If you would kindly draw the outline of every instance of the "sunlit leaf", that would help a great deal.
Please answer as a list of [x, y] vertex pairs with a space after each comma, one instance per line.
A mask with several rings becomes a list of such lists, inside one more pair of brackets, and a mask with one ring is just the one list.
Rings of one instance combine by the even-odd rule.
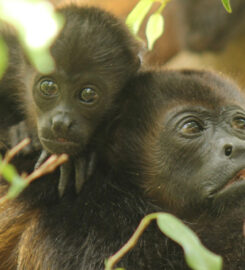
[[1, 163], [0, 172], [9, 183], [12, 183], [13, 178], [17, 175], [18, 175], [16, 171], [16, 170], [13, 165]]
[[6, 197], [6, 198], [11, 199], [17, 197], [26, 187], [28, 183], [23, 179], [19, 176], [14, 166], [10, 164], [0, 163], [0, 173], [6, 180], [8, 182], [11, 184], [7, 194]]
[[167, 213], [163, 213], [158, 215], [157, 219], [157, 223], [161, 231], [165, 234], [170, 238], [175, 241], [183, 247], [185, 255], [185, 258], [188, 264], [192, 269], [199, 270], [220, 270], [222, 267], [222, 260], [220, 256], [214, 254], [208, 250], [202, 245], [201, 245], [200, 241], [196, 235], [185, 225], [178, 219], [172, 215]]
[[232, 11], [231, 5], [230, 4], [230, 0], [221, 0], [224, 6], [227, 11], [227, 12], [231, 13]]
[[126, 23], [134, 34], [136, 35], [138, 32], [144, 18], [151, 8], [154, 1], [150, 0], [142, 0], [138, 2], [138, 3], [130, 13], [127, 18], [126, 21]]
[[16, 175], [12, 178], [12, 183], [10, 187], [9, 188], [7, 195], [6, 193], [6, 197], [7, 199], [11, 199], [15, 198], [27, 187], [28, 183], [23, 180], [20, 176]]
[[148, 43], [148, 47], [151, 51], [153, 47], [156, 40], [163, 34], [164, 30], [164, 20], [163, 16], [159, 13], [154, 13], [156, 14], [152, 14], [149, 19], [146, 26], [146, 35]]
[[0, 38], [0, 80], [3, 75], [7, 67], [8, 59], [8, 50], [6, 45], [3, 39], [2, 38], [1, 36]]
[[61, 28], [63, 24], [63, 19], [60, 15], [55, 13], [53, 8], [51, 4], [46, 1], [20, 0], [0, 0], [0, 18], [12, 24], [16, 28], [19, 35], [19, 38], [22, 44], [25, 48], [30, 59], [33, 64], [39, 71], [43, 73], [47, 73], [51, 72], [54, 68], [54, 62], [48, 52], [48, 49], [52, 43], [56, 35]]

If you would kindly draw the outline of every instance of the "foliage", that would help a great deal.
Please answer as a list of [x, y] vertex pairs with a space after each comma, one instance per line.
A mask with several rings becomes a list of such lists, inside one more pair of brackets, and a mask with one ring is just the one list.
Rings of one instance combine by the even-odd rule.
[[0, 35], [0, 60], [1, 58], [0, 63], [0, 80], [3, 75], [6, 69], [8, 60], [8, 49], [4, 41], [1, 37]]
[[[0, 0], [0, 24], [4, 21], [10, 23], [16, 28], [20, 42], [25, 50], [32, 64], [42, 73], [50, 73], [54, 68], [54, 63], [50, 55], [48, 50], [52, 42], [63, 24], [63, 19], [59, 14], [55, 13], [51, 5], [45, 1], [39, 0]], [[202, 246], [198, 238], [191, 230], [175, 217], [166, 213], [155, 213], [145, 217], [141, 222], [138, 228], [126, 244], [114, 255], [110, 257], [106, 263], [106, 270], [111, 270], [116, 263], [134, 246], [145, 229], [149, 225], [152, 220], [156, 220], [160, 230], [183, 247], [187, 263], [192, 269], [201, 270], [217, 270], [221, 269], [222, 261], [220, 257], [212, 253]], [[140, 0], [133, 10], [128, 16], [126, 22], [134, 34], [137, 35], [143, 21], [146, 16], [155, 2], [159, 2], [160, 5], [157, 11], [149, 17], [146, 27], [146, 35], [148, 43], [148, 48], [152, 49], [156, 40], [161, 36], [164, 31], [164, 20], [162, 13], [166, 5], [171, 0]], [[15, 197], [32, 181], [41, 175], [49, 172], [68, 158], [64, 156], [60, 159], [56, 156], [47, 161], [42, 168], [38, 169], [28, 176], [24, 174], [20, 176], [9, 162], [16, 152], [15, 148], [15, 152], [0, 160], [0, 172], [11, 185], [8, 193], [1, 201]], [[3, 74], [7, 64], [7, 48], [0, 36], [0, 77]], [[221, 0], [227, 12], [231, 12], [230, 0]]]
[[161, 13], [165, 7], [167, 3], [172, 0], [140, 0], [135, 7], [128, 16], [126, 20], [126, 23], [133, 33], [133, 34], [137, 35], [141, 25], [144, 19], [150, 10], [154, 2], [160, 2], [161, 4], [157, 11], [151, 15], [150, 16], [147, 23], [146, 28], [146, 35], [148, 43], [148, 48], [151, 50], [153, 47], [156, 40], [163, 34], [164, 30], [164, 19]]
[[106, 266], [105, 270], [113, 270], [114, 265], [131, 249], [135, 246], [140, 237], [152, 220], [156, 220], [159, 228], [162, 232], [170, 238], [175, 241], [182, 246], [184, 251], [187, 264], [194, 270], [220, 270], [222, 267], [222, 260], [220, 256], [214, 254], [208, 250], [203, 246], [198, 238], [192, 230], [182, 223], [179, 219], [168, 213], [153, 213], [143, 218], [137, 229], [132, 236], [128, 241], [119, 251], [109, 258], [106, 262]]
[[7, 200], [12, 199], [16, 197], [33, 181], [43, 175], [51, 172], [57, 168], [58, 166], [67, 161], [68, 158], [66, 154], [63, 154], [59, 156], [53, 155], [37, 169], [33, 171], [30, 175], [24, 173], [20, 176], [13, 165], [9, 164], [12, 158], [28, 144], [30, 143], [30, 139], [25, 139], [8, 152], [7, 153], [3, 160], [0, 155], [0, 175], [3, 175], [6, 181], [10, 183], [10, 187], [7, 193], [4, 197], [0, 199], [0, 204]]
[[[148, 49], [152, 51], [154, 44], [161, 35], [163, 34], [164, 30], [164, 18], [162, 14], [162, 12], [164, 9], [167, 3], [171, 1], [172, 0], [140, 0], [128, 16], [126, 20], [126, 23], [131, 30], [133, 34], [137, 36], [138, 33], [142, 23], [145, 18], [151, 9], [152, 5], [155, 3], [160, 3], [160, 6], [156, 12], [151, 15], [148, 19], [146, 26], [146, 36], [148, 44]], [[231, 13], [232, 11], [230, 3], [230, 0], [221, 0], [227, 12]]]
[[[0, 22], [6, 22], [15, 27], [21, 44], [25, 50], [32, 64], [42, 73], [50, 73], [54, 68], [54, 62], [49, 53], [49, 48], [55, 37], [63, 24], [63, 18], [55, 12], [52, 5], [46, 1], [38, 0], [0, 0]], [[0, 67], [3, 74], [3, 68]], [[1, 48], [4, 46], [0, 44]]]
[[232, 11], [230, 3], [230, 0], [221, 0], [224, 6], [227, 11], [227, 12], [231, 13]]

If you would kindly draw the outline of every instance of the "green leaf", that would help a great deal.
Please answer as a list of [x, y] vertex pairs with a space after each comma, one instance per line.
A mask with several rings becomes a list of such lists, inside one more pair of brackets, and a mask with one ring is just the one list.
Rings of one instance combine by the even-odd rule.
[[49, 48], [63, 24], [63, 17], [55, 12], [51, 4], [46, 1], [36, 0], [37, 1], [29, 0], [0, 0], [0, 18], [12, 24], [17, 30], [21, 42], [34, 66], [42, 73], [50, 73], [54, 68], [54, 62], [49, 53]]
[[172, 215], [167, 213], [163, 213], [158, 215], [157, 219], [157, 223], [161, 231], [165, 234], [170, 238], [175, 241], [183, 247], [185, 254], [185, 258], [188, 264], [192, 269], [199, 270], [220, 270], [222, 266], [222, 261], [221, 257], [211, 252], [204, 247], [201, 243], [197, 236], [185, 225], [178, 219]]
[[8, 59], [8, 50], [6, 45], [3, 39], [2, 38], [1, 36], [0, 38], [0, 80], [3, 75], [7, 67]]
[[3, 176], [11, 185], [6, 196], [9, 199], [15, 198], [16, 197], [25, 189], [28, 184], [26, 181], [19, 176], [14, 166], [10, 164], [8, 164], [0, 163], [0, 174], [4, 175]]
[[1, 163], [0, 171], [1, 173], [4, 177], [9, 183], [12, 183], [13, 178], [19, 175], [18, 174], [16, 171], [15, 167], [13, 165]]
[[150, 0], [142, 0], [138, 2], [138, 3], [130, 13], [127, 18], [126, 21], [126, 23], [134, 34], [136, 35], [137, 34], [142, 23], [146, 15], [149, 11], [151, 8], [154, 1]]
[[230, 4], [230, 0], [221, 0], [224, 6], [228, 13], [231, 13], [232, 11], [231, 5]]
[[146, 35], [148, 43], [148, 46], [149, 50], [153, 50], [152, 49], [156, 40], [163, 34], [164, 30], [164, 20], [163, 16], [159, 13], [154, 13], [156, 14], [152, 14], [149, 19], [146, 26]]
[[6, 195], [7, 199], [12, 199], [17, 197], [27, 186], [28, 185], [26, 181], [25, 181], [18, 175], [17, 175], [13, 178], [12, 179], [12, 183], [9, 189], [7, 194]]

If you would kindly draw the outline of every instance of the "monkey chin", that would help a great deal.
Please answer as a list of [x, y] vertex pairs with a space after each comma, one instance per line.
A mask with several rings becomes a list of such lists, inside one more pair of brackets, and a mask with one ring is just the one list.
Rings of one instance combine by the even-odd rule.
[[40, 140], [42, 145], [47, 152], [54, 154], [60, 154], [65, 153], [72, 156], [76, 155], [82, 152], [84, 147], [80, 144], [76, 142], [70, 141], [67, 140], [62, 138], [54, 139], [48, 139], [41, 137]]

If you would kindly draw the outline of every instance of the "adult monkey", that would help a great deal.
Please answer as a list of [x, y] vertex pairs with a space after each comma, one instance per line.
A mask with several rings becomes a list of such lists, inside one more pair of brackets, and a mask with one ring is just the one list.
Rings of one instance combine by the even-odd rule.
[[[245, 157], [245, 97], [232, 82], [213, 73], [191, 70], [182, 71], [171, 71], [147, 73], [141, 75], [131, 82], [131, 98], [124, 108], [124, 112], [115, 134], [115, 145], [111, 147], [124, 155], [119, 155], [115, 167], [120, 166], [127, 172], [135, 177], [134, 181], [139, 183], [148, 198], [157, 204], [161, 206], [162, 210], [175, 214], [190, 225], [198, 234], [206, 245], [215, 252], [223, 256], [224, 260], [224, 269], [245, 269], [245, 239], [243, 229], [245, 217], [245, 183], [244, 179]], [[144, 101], [140, 96], [144, 96]]]
[[[143, 72], [130, 81], [120, 99], [122, 108], [114, 118], [113, 124], [103, 122], [105, 134], [96, 134], [94, 142], [97, 147], [97, 155], [96, 168], [77, 196], [70, 189], [61, 200], [57, 195], [56, 185], [49, 185], [57, 180], [57, 175], [46, 176], [40, 181], [34, 182], [9, 208], [13, 207], [19, 215], [9, 216], [8, 207], [1, 213], [0, 220], [2, 241], [7, 233], [13, 231], [26, 215], [28, 220], [22, 228], [17, 243], [11, 250], [10, 254], [14, 254], [17, 261], [10, 261], [20, 269], [103, 269], [105, 259], [123, 245], [137, 226], [140, 219], [147, 214], [156, 211], [162, 210], [176, 214], [191, 226], [198, 234], [208, 247], [224, 257], [224, 269], [235, 270], [244, 268], [244, 257], [245, 247], [242, 232], [244, 217], [244, 182], [241, 176], [244, 166], [243, 156], [245, 151], [244, 118], [245, 100], [235, 85], [229, 81], [212, 73], [191, 70], [185, 71]], [[164, 237], [153, 225], [144, 233], [137, 246], [118, 264], [127, 269], [187, 269], [181, 248], [170, 240]], [[101, 136], [107, 139], [105, 145], [101, 144]], [[156, 207], [152, 202], [160, 204], [161, 208]], [[29, 205], [24, 210], [24, 215], [22, 205]]]
[[[19, 91], [19, 99], [23, 99], [21, 106], [25, 107], [27, 118], [27, 126], [29, 130], [37, 130], [38, 137], [44, 149], [36, 167], [40, 165], [50, 153], [66, 153], [70, 155], [70, 161], [61, 166], [59, 187], [60, 196], [64, 194], [70, 174], [75, 170], [75, 186], [78, 194], [88, 174], [93, 162], [93, 150], [88, 149], [89, 142], [97, 126], [107, 115], [125, 83], [138, 70], [140, 62], [138, 56], [139, 48], [138, 44], [130, 34], [126, 26], [112, 15], [97, 8], [89, 7], [80, 7], [74, 4], [65, 4], [56, 10], [63, 14], [66, 20], [65, 26], [51, 48], [51, 53], [56, 63], [55, 73], [45, 76], [30, 68], [27, 71], [28, 75], [25, 81], [28, 92]], [[6, 92], [4, 87], [0, 86], [0, 91], [6, 96], [11, 95]], [[22, 137], [22, 128], [17, 127], [17, 131]], [[10, 66], [14, 64], [10, 62]]]

